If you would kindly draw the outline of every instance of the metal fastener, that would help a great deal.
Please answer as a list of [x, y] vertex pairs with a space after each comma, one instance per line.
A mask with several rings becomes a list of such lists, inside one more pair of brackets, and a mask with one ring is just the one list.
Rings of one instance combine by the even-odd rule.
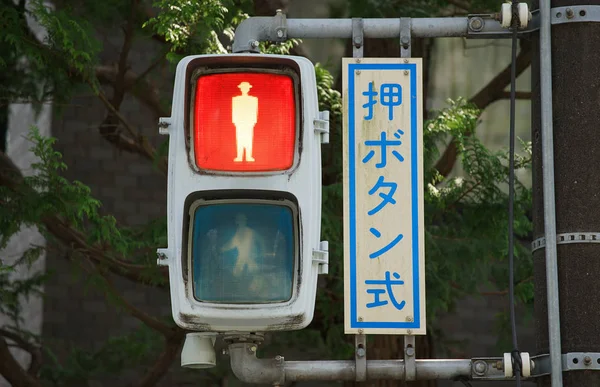
[[360, 75], [361, 73], [361, 71], [360, 70], [356, 70], [356, 75]]
[[255, 40], [253, 42], [252, 40], [250, 44], [252, 48], [257, 48], [259, 46], [259, 42]]
[[590, 365], [592, 360], [590, 356], [585, 356], [584, 359], [584, 364], [586, 365]]
[[410, 357], [414, 356], [415, 352], [414, 348], [412, 347], [407, 347], [406, 350], [406, 355]]
[[407, 36], [402, 36], [401, 39], [401, 44], [405, 46], [410, 44], [410, 38]]
[[358, 333], [361, 334], [365, 333], [364, 332], [364, 329], [358, 329]]
[[473, 368], [475, 373], [480, 376], [482, 376], [486, 373], [488, 368], [488, 364], [485, 362], [481, 360], [477, 360], [474, 364]]
[[412, 316], [407, 316], [406, 319], [407, 322], [412, 322], [413, 320]]
[[280, 356], [281, 355], [277, 355], [275, 358], [275, 361], [279, 362], [283, 362], [284, 361], [284, 357]]
[[279, 29], [278, 29], [276, 33], [277, 35], [277, 37], [281, 38], [285, 35], [284, 34], [283, 30]]
[[358, 321], [361, 322], [363, 321], [363, 318], [362, 317], [358, 317]]
[[364, 357], [366, 354], [366, 352], [364, 348], [365, 347], [359, 346], [356, 351], [356, 356], [360, 358]]
[[406, 64], [410, 62], [409, 61], [408, 59], [404, 59], [404, 61], [402, 61]]
[[409, 71], [407, 70], [405, 70], [404, 73], [404, 75], [409, 75]]
[[497, 361], [494, 366], [497, 370], [503, 370], [504, 366], [502, 361]]
[[412, 334], [412, 329], [407, 329], [407, 334], [410, 335]]
[[250, 349], [251, 352], [255, 352], [257, 351], [257, 347], [255, 346], [251, 346]]
[[362, 37], [358, 36], [355, 36], [354, 39], [354, 43], [356, 47], [360, 47], [362, 44]]
[[574, 17], [574, 13], [572, 9], [571, 8], [567, 8], [566, 11], [566, 15], [568, 19], [570, 19]]
[[473, 31], [478, 32], [482, 30], [484, 25], [483, 19], [480, 17], [474, 17], [470, 19], [469, 24], [469, 28]]

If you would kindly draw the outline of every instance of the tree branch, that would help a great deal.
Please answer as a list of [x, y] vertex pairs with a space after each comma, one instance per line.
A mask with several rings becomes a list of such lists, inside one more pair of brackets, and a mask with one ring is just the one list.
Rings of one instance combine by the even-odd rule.
[[109, 292], [128, 310], [131, 315], [139, 320], [149, 327], [161, 333], [166, 338], [170, 337], [176, 332], [180, 330], [180, 328], [173, 328], [163, 323], [139, 309], [134, 306], [124, 299], [122, 295], [117, 290], [105, 271], [95, 262], [91, 262], [95, 269], [102, 277], [106, 282]]
[[[520, 91], [516, 91], [515, 93], [515, 97], [518, 101], [519, 99], [526, 100], [531, 99], [532, 93], [530, 92]], [[512, 96], [509, 95], [512, 94], [508, 91], [503, 91], [499, 97], [498, 99], [508, 99]]]
[[30, 342], [23, 337], [14, 332], [4, 329], [0, 328], [0, 336], [3, 336], [12, 341], [16, 343], [18, 347], [30, 353], [31, 357], [31, 362], [29, 367], [27, 371], [31, 376], [36, 377], [41, 367], [42, 361], [42, 353], [40, 347]]
[[0, 338], [0, 373], [12, 386], [27, 387], [42, 387], [42, 384], [35, 378], [22, 368], [20, 364], [15, 359], [11, 353], [5, 339]]
[[[75, 229], [56, 214], [48, 214], [41, 221], [49, 233], [66, 246], [76, 249], [82, 254], [96, 262], [106, 266], [110, 272], [138, 283], [142, 283], [148, 285], [159, 288], [168, 288], [168, 272], [163, 268], [159, 268], [161, 274], [163, 279], [162, 283], [151, 283], [147, 277], [147, 266], [132, 264], [122, 259], [109, 255], [112, 251], [106, 251], [106, 247], [102, 246], [88, 244], [85, 236], [79, 231]], [[5, 153], [0, 152], [0, 186], [5, 186], [14, 191], [25, 189], [22, 185], [23, 177], [20, 171]], [[32, 189], [30, 193], [35, 194]]]
[[[510, 63], [505, 69], [498, 74], [483, 88], [468, 101], [482, 110], [494, 102], [503, 98], [505, 88], [510, 84], [511, 72]], [[457, 158], [457, 149], [454, 139], [447, 147], [435, 166], [435, 168], [441, 175], [445, 177], [449, 175], [453, 168]], [[518, 77], [531, 63], [531, 51], [529, 46], [522, 40], [522, 48], [516, 60], [516, 71]], [[470, 133], [465, 134], [470, 136]]]
[[185, 332], [182, 330], [178, 330], [173, 332], [172, 336], [166, 339], [165, 347], [163, 351], [149, 371], [137, 385], [136, 387], [154, 387], [168, 371], [174, 360], [180, 352], [185, 336]]

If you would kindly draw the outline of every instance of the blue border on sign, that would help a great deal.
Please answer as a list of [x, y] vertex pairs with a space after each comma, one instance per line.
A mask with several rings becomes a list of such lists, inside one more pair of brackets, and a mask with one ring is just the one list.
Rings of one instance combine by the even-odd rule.
[[[417, 90], [417, 64], [365, 64], [349, 63], [348, 68], [349, 131], [348, 135], [349, 143], [349, 204], [350, 230], [349, 234], [350, 254], [350, 327], [355, 328], [403, 328], [408, 329], [421, 327], [420, 312], [419, 244], [419, 223], [418, 170], [417, 105], [418, 101]], [[356, 129], [355, 122], [355, 70], [394, 70], [399, 71], [410, 70], [411, 126], [411, 152], [412, 226], [413, 294], [413, 322], [373, 322], [365, 321], [359, 322], [357, 318], [356, 267], [356, 185], [355, 155], [356, 141], [355, 133]]]

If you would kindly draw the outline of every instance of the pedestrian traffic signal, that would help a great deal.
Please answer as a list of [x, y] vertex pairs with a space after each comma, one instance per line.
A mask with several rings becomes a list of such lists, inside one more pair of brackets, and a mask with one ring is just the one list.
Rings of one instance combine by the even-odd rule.
[[327, 140], [327, 123], [318, 109], [315, 73], [313, 63], [302, 57], [246, 54], [188, 56], [177, 65], [171, 117], [161, 119], [161, 132], [169, 135], [168, 200], [168, 248], [159, 250], [159, 263], [169, 267], [173, 318], [184, 329], [209, 332], [290, 330], [304, 328], [312, 319], [318, 274], [327, 271], [327, 243], [320, 241], [321, 195], [321, 143]]

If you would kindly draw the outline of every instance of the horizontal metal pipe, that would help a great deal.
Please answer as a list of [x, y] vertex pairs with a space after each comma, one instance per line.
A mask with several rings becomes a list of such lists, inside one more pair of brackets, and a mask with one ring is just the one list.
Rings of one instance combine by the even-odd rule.
[[[355, 380], [355, 361], [286, 361], [284, 365], [285, 381], [346, 380]], [[470, 359], [446, 360], [422, 360], [416, 359], [416, 370], [417, 380], [453, 379], [459, 376], [469, 377], [471, 373], [471, 363]], [[383, 379], [404, 380], [404, 360], [367, 360], [367, 380]]]
[[[229, 350], [232, 369], [237, 378], [244, 382], [255, 383], [281, 384], [287, 381], [307, 381], [356, 380], [355, 361], [285, 361], [280, 357], [273, 359], [257, 359], [256, 354], [256, 345], [247, 343], [231, 344]], [[416, 359], [416, 375], [418, 380], [453, 379], [459, 376], [471, 377], [471, 359], [441, 360], [424, 360]], [[405, 376], [404, 360], [367, 360], [367, 380], [383, 379], [398, 380], [403, 380]]]
[[[282, 25], [277, 24], [282, 20], [275, 17], [253, 17], [243, 21], [236, 30], [233, 46], [233, 52], [258, 52], [258, 48], [253, 43], [267, 40], [276, 41], [282, 38], [278, 34], [279, 27], [285, 29], [285, 37], [290, 38], [350, 38], [352, 34], [352, 19], [287, 19]], [[462, 37], [467, 36], [468, 26], [468, 17], [451, 17], [447, 18], [411, 18], [411, 37]], [[400, 36], [400, 18], [381, 19], [368, 18], [363, 20], [364, 29], [363, 33], [365, 38], [392, 38]], [[499, 24], [494, 21], [488, 21], [489, 24]]]

